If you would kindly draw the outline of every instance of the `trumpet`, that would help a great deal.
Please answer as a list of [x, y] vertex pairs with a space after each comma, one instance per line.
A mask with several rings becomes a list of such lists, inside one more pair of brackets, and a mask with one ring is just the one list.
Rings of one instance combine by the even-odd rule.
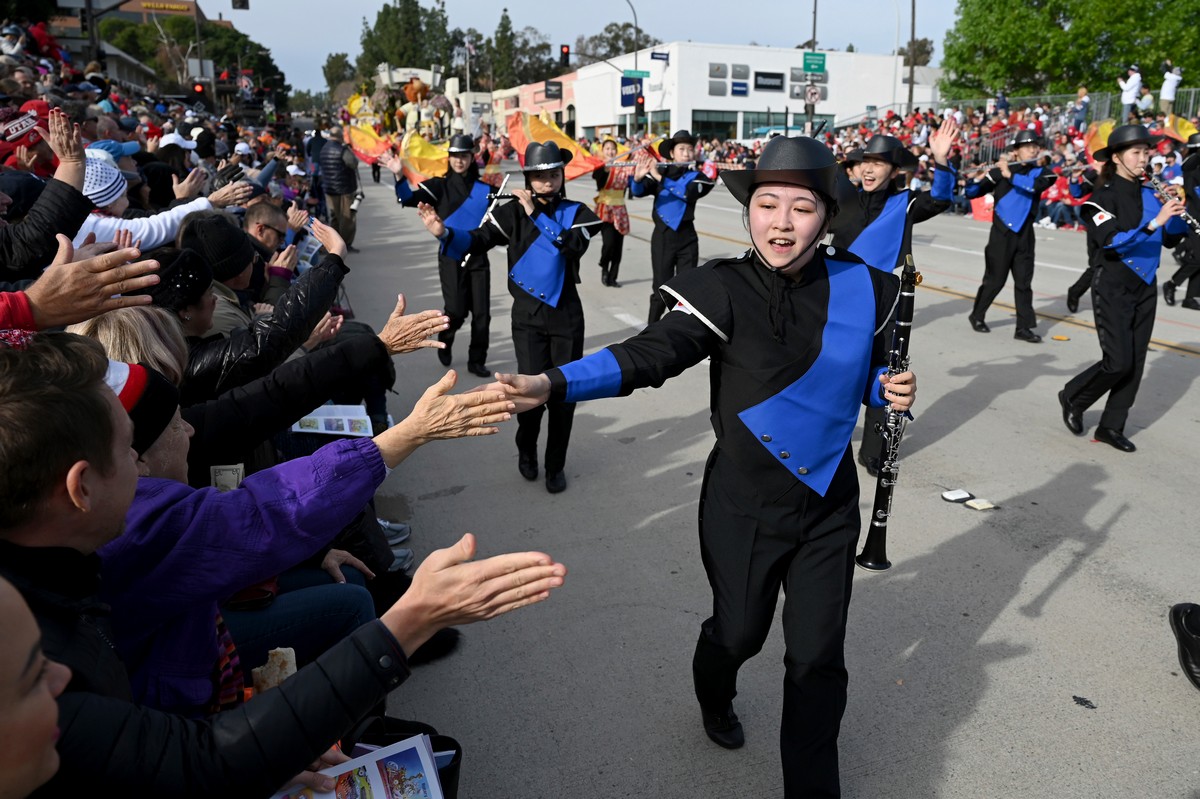
[[[1173, 199], [1180, 199], [1175, 195], [1153, 174], [1152, 167], [1148, 167], [1144, 173], [1146, 178], [1153, 188], [1161, 202], [1166, 203]], [[1180, 216], [1189, 227], [1194, 234], [1200, 235], [1200, 221], [1185, 211]]]

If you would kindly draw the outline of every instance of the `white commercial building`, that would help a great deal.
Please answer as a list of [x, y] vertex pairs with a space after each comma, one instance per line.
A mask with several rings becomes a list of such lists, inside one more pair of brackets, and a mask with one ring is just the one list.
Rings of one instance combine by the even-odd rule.
[[[822, 97], [815, 105], [815, 119], [831, 123], [844, 121], [895, 105], [903, 106], [908, 100], [907, 70], [901, 57], [837, 51], [816, 52], [787, 48], [674, 42], [581, 67], [563, 80], [567, 104], [549, 100], [547, 109], [577, 135], [595, 136], [602, 133], [630, 133], [638, 79], [624, 76], [625, 70], [649, 72], [642, 82], [645, 110], [653, 133], [668, 133], [682, 128], [706, 137], [750, 139], [768, 128], [802, 130], [805, 120], [805, 103], [810, 79], [823, 60], [823, 73], [814, 74]], [[913, 101], [919, 109], [937, 104], [936, 79], [941, 70], [917, 68]], [[537, 112], [537, 107], [522, 110]]]

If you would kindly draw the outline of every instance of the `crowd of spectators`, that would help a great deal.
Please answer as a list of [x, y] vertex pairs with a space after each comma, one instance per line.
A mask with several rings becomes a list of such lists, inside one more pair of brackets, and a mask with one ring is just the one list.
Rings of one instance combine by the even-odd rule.
[[[437, 439], [492, 434], [513, 408], [501, 393], [453, 393], [454, 372], [427, 390], [409, 415], [393, 425], [384, 394], [397, 380], [394, 357], [432, 346], [448, 320], [439, 309], [409, 314], [402, 294], [379, 332], [350, 317], [341, 289], [352, 250], [339, 228], [323, 223], [319, 157], [344, 165], [340, 134], [252, 126], [119, 84], [95, 63], [77, 69], [40, 25], [4, 23], [0, 75], [0, 424], [0, 615], [6, 647], [0, 654], [0, 761], [5, 797], [89, 792], [202, 796], [223, 793], [266, 796], [293, 780], [328, 791], [331, 781], [314, 770], [348, 759], [332, 744], [361, 739], [373, 718], [379, 744], [433, 729], [416, 723], [379, 722], [386, 698], [415, 666], [454, 649], [452, 628], [539, 601], [561, 583], [566, 570], [541, 553], [519, 553], [476, 561], [473, 536], [434, 553], [411, 574], [412, 552], [399, 546], [412, 530], [378, 518], [372, 497], [387, 475], [418, 447]], [[371, 424], [356, 437], [290, 432], [296, 422], [328, 402], [364, 405]], [[294, 649], [299, 671], [279, 687], [256, 695], [248, 675], [276, 648]], [[447, 796], [455, 795], [457, 755], [443, 776]]]

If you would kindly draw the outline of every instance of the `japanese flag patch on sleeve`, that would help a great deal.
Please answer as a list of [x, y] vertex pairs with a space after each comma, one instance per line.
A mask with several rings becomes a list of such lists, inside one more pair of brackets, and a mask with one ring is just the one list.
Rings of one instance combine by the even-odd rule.
[[1106, 211], [1102, 210], [1093, 215], [1093, 224], [1098, 227], [1102, 225], [1106, 222], [1114, 218], [1113, 215]]

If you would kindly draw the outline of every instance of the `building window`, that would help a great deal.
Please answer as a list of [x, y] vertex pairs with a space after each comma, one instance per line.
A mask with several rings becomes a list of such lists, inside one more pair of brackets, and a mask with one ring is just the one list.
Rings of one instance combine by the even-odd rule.
[[[765, 138], [768, 130], [777, 128], [781, 133], [787, 124], [786, 114], [782, 111], [756, 112], [743, 112], [742, 131], [742, 138]], [[793, 115], [793, 127], [795, 127], [794, 121], [798, 115]]]
[[692, 121], [690, 132], [695, 136], [705, 138], [715, 138], [721, 140], [736, 138], [738, 112], [722, 111], [694, 110], [692, 114]]
[[649, 112], [649, 132], [653, 135], [658, 135], [660, 134], [669, 136], [671, 134], [670, 125], [670, 111], [664, 110], [662, 111], [653, 111]]

